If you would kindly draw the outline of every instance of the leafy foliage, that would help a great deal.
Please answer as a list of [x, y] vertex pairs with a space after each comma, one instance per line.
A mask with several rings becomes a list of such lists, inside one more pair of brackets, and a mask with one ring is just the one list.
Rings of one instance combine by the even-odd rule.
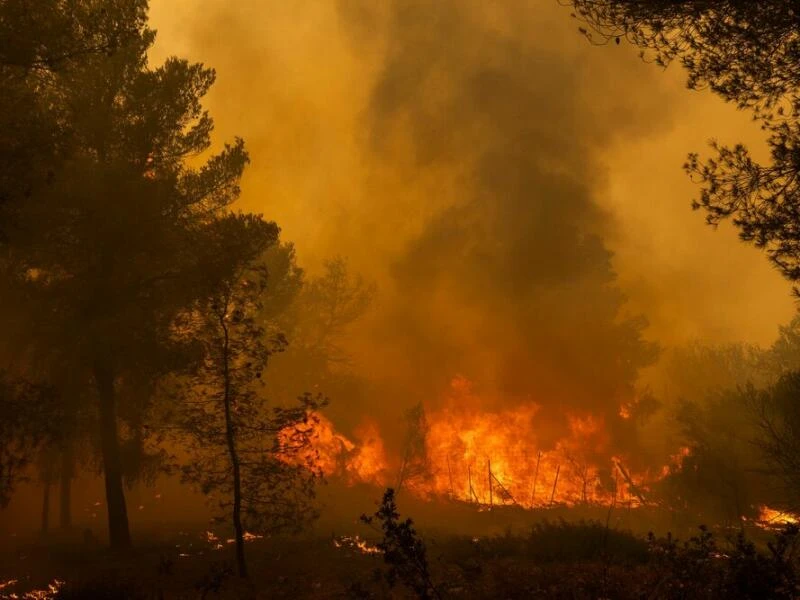
[[767, 471], [781, 482], [783, 491], [781, 503], [795, 510], [800, 504], [800, 412], [797, 401], [800, 390], [800, 372], [794, 371], [784, 375], [772, 386], [761, 390], [749, 389], [747, 399], [755, 417], [759, 433], [755, 440], [765, 460]]
[[705, 527], [701, 527], [699, 534], [681, 544], [670, 536], [659, 540], [650, 534], [649, 539], [652, 562], [660, 577], [658, 588], [652, 593], [655, 597], [669, 599], [676, 598], [710, 598], [755, 599], [759, 598], [784, 599], [796, 598], [800, 591], [795, 553], [798, 540], [798, 530], [796, 526], [789, 526], [768, 545], [768, 555], [758, 552], [754, 544], [746, 539], [741, 531], [736, 537], [731, 549], [722, 549], [712, 533]]
[[750, 2], [746, 0], [713, 0], [706, 2], [687, 0], [570, 0], [576, 15], [587, 27], [582, 30], [590, 39], [602, 43], [623, 38], [642, 49], [645, 55], [663, 67], [677, 60], [689, 73], [689, 88], [697, 89], [707, 86], [727, 100], [735, 102], [741, 107], [771, 107], [796, 91], [800, 75], [800, 40], [796, 34], [800, 16], [792, 3], [781, 0]]
[[380, 507], [372, 516], [362, 515], [361, 520], [367, 524], [379, 523], [384, 538], [376, 545], [383, 554], [384, 560], [389, 567], [385, 575], [390, 586], [394, 586], [398, 580], [415, 593], [418, 598], [440, 598], [441, 595], [432, 581], [428, 563], [426, 546], [415, 530], [412, 519], [401, 520], [395, 500], [395, 493], [391, 487], [385, 491]]
[[711, 146], [717, 156], [702, 161], [697, 153], [690, 154], [684, 170], [702, 185], [700, 196], [692, 207], [706, 211], [707, 223], [714, 225], [729, 217], [739, 230], [741, 239], [765, 250], [773, 264], [792, 283], [800, 282], [800, 238], [797, 225], [800, 213], [800, 158], [797, 150], [800, 144], [800, 13], [792, 2], [781, 0], [754, 2], [746, 0], [716, 0], [700, 3], [687, 0], [657, 0], [650, 2], [635, 0], [572, 0], [575, 13], [589, 28], [582, 30], [591, 38], [596, 34], [601, 41], [624, 38], [637, 45], [661, 66], [677, 60], [689, 73], [688, 86], [693, 89], [709, 88], [727, 101], [751, 111], [768, 135], [771, 163], [759, 164], [744, 145], [726, 146], [714, 141]]
[[0, 509], [6, 506], [17, 484], [25, 479], [26, 475], [25, 467], [32, 461], [38, 451], [54, 439], [58, 434], [57, 427], [59, 410], [52, 389], [35, 385], [23, 380], [13, 378], [4, 372], [0, 378]]
[[260, 260], [268, 247], [276, 243], [278, 231], [275, 225], [250, 216], [232, 216], [214, 223], [219, 235], [209, 239], [216, 259], [225, 273], [231, 263], [239, 266], [234, 272], [217, 280], [219, 285], [186, 316], [182, 326], [202, 345], [202, 364], [187, 384], [188, 401], [181, 402], [179, 423], [189, 434], [190, 461], [183, 466], [184, 479], [196, 484], [204, 494], [213, 495], [222, 509], [231, 512], [237, 547], [239, 575], [246, 575], [243, 543], [244, 527], [263, 533], [297, 531], [316, 514], [311, 502], [314, 495], [313, 483], [319, 473], [310, 461], [293, 462], [289, 460], [309, 447], [311, 428], [306, 427], [310, 414], [323, 403], [307, 394], [293, 407], [274, 406], [270, 412], [259, 388], [263, 388], [262, 376], [272, 353], [283, 351], [287, 342], [281, 333], [269, 338], [258, 318], [263, 309], [263, 299], [268, 289], [268, 272]]

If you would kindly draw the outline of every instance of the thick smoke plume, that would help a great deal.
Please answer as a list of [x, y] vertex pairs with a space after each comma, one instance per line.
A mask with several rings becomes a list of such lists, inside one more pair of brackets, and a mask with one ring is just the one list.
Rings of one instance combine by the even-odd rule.
[[[470, 380], [484, 410], [537, 402], [543, 430], [561, 435], [569, 412], [591, 412], [604, 418], [620, 445], [631, 441], [629, 422], [619, 417], [620, 407], [636, 401], [635, 384], [640, 369], [653, 361], [655, 340], [676, 331], [716, 330], [740, 304], [715, 312], [717, 320], [690, 313], [692, 304], [666, 283], [685, 276], [702, 283], [699, 255], [730, 256], [732, 270], [754, 270], [730, 249], [737, 243], [680, 252], [680, 265], [646, 228], [631, 228], [645, 205], [672, 218], [658, 239], [672, 240], [694, 218], [687, 209], [691, 192], [678, 169], [687, 146], [684, 140], [656, 156], [628, 157], [625, 163], [666, 164], [682, 187], [668, 203], [632, 188], [609, 194], [609, 165], [669, 133], [696, 99], [679, 94], [680, 80], [639, 62], [631, 48], [590, 48], [558, 2], [419, 0], [310, 2], [204, 1], [201, 15], [195, 0], [154, 1], [154, 19], [163, 36], [161, 52], [187, 54], [216, 66], [221, 78], [209, 105], [221, 127], [220, 138], [244, 134], [254, 163], [245, 180], [243, 205], [276, 219], [309, 269], [335, 254], [347, 256], [353, 269], [378, 282], [380, 292], [372, 311], [349, 342], [355, 371], [373, 382], [364, 392], [333, 396], [330, 412], [336, 423], [352, 431], [366, 414], [392, 424], [408, 405], [444, 403], [450, 381], [459, 376]], [[698, 223], [691, 239], [721, 243]], [[645, 331], [643, 317], [657, 316], [655, 326]], [[767, 268], [754, 253], [760, 280]], [[774, 286], [748, 286], [776, 296]], [[171, 14], [192, 15], [178, 24]], [[636, 172], [635, 180], [648, 181], [649, 174]], [[724, 269], [710, 275], [724, 279]]]
[[620, 405], [633, 402], [637, 370], [655, 360], [655, 347], [642, 339], [643, 319], [627, 315], [603, 236], [615, 224], [594, 197], [603, 184], [597, 156], [614, 137], [634, 134], [647, 127], [653, 107], [641, 104], [636, 97], [614, 95], [610, 80], [596, 77], [588, 65], [567, 57], [543, 40], [527, 40], [509, 31], [517, 13], [528, 19], [522, 4], [497, 15], [495, 28], [489, 27], [482, 3], [400, 1], [388, 7], [388, 52], [368, 106], [369, 146], [380, 160], [392, 160], [400, 145], [408, 148], [416, 168], [424, 174], [434, 172], [448, 183], [443, 207], [430, 217], [392, 263], [392, 302], [378, 331], [405, 360], [416, 392], [436, 398], [435, 390], [460, 373], [492, 396], [512, 403], [533, 402], [542, 406], [543, 429], [562, 436], [568, 415], [577, 411], [602, 415], [610, 425], [619, 420]]

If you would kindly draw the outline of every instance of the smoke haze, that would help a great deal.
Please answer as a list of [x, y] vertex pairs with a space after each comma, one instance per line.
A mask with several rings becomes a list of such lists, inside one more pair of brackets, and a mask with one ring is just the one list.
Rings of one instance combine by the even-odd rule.
[[[400, 384], [392, 387], [401, 406], [440, 395], [454, 376], [464, 375], [493, 396], [554, 406], [554, 415], [589, 407], [611, 418], [633, 397], [638, 371], [655, 360], [655, 342], [666, 347], [689, 340], [769, 342], [794, 309], [787, 288], [760, 253], [739, 243], [731, 229], [712, 232], [688, 206], [696, 191], [679, 168], [688, 150], [701, 149], [712, 134], [759, 148], [760, 133], [742, 116], [712, 97], [684, 91], [681, 71], [659, 72], [626, 47], [594, 48], [577, 33], [577, 25], [557, 2], [387, 1], [292, 2], [164, 0], [153, 3], [152, 18], [161, 35], [154, 60], [175, 52], [216, 67], [220, 76], [208, 104], [219, 125], [218, 140], [244, 135], [254, 161], [245, 178], [242, 208], [262, 212], [282, 225], [284, 238], [296, 242], [301, 263], [313, 272], [327, 257], [345, 255], [354, 269], [380, 284], [377, 304], [350, 343], [358, 370]], [[374, 412], [376, 399], [359, 408], [334, 397], [334, 412]]]

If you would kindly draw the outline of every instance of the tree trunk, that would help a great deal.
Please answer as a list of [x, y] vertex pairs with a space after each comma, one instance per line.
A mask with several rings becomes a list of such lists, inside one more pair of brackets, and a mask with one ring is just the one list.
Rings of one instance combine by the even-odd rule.
[[73, 454], [71, 444], [67, 443], [61, 454], [60, 484], [59, 513], [59, 524], [62, 529], [70, 528], [72, 524], [71, 513], [71, 484], [73, 476]]
[[95, 368], [95, 380], [99, 397], [100, 426], [101, 446], [103, 461], [108, 521], [109, 542], [113, 549], [125, 549], [131, 546], [128, 518], [123, 486], [120, 448], [117, 427], [116, 402], [113, 374], [110, 369], [98, 364]]
[[244, 532], [241, 520], [241, 480], [240, 467], [233, 438], [229, 433], [228, 438], [229, 448], [233, 462], [233, 481], [234, 485], [233, 490], [234, 495], [233, 512], [233, 519], [236, 547], [237, 572], [240, 577], [244, 578], [248, 577], [245, 555], [244, 540]]
[[49, 527], [49, 516], [50, 494], [50, 489], [51, 483], [48, 475], [43, 482], [43, 494], [41, 518], [41, 532], [44, 536], [48, 533]]
[[232, 467], [233, 481], [233, 511], [232, 515], [235, 537], [237, 569], [238, 575], [244, 579], [248, 576], [245, 556], [244, 539], [244, 532], [241, 520], [241, 474], [240, 463], [236, 443], [236, 436], [232, 416], [232, 408], [230, 366], [230, 344], [228, 328], [223, 315], [220, 322], [224, 335], [223, 348], [223, 363], [224, 393], [223, 397], [226, 429], [226, 439]]

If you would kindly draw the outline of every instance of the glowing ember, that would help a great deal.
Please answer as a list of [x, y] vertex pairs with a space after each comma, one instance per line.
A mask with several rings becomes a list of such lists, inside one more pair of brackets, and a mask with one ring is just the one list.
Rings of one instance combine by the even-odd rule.
[[214, 532], [210, 531], [204, 532], [204, 536], [207, 542], [211, 545], [214, 550], [221, 550], [224, 546], [220, 541], [218, 536]]
[[214, 532], [210, 531], [206, 531], [204, 535], [206, 539], [209, 543], [213, 543], [218, 541], [219, 539], [217, 535]]
[[352, 549], [366, 555], [379, 554], [383, 552], [376, 546], [370, 544], [356, 535], [354, 536], [342, 536], [333, 539], [333, 545], [337, 548], [343, 548]]
[[[243, 540], [246, 542], [251, 542], [258, 539], [262, 539], [263, 535], [254, 534], [246, 531], [243, 535]], [[227, 544], [235, 544], [235, 538], [230, 538], [225, 540]]]
[[[0, 593], [0, 600], [51, 600], [55, 598], [63, 586], [65, 582], [55, 578], [51, 583], [49, 583], [46, 589], [36, 589], [20, 594], [11, 592], [10, 594]], [[10, 588], [16, 585], [19, 581], [11, 579], [4, 582], [0, 582], [0, 592], [5, 589]]]

